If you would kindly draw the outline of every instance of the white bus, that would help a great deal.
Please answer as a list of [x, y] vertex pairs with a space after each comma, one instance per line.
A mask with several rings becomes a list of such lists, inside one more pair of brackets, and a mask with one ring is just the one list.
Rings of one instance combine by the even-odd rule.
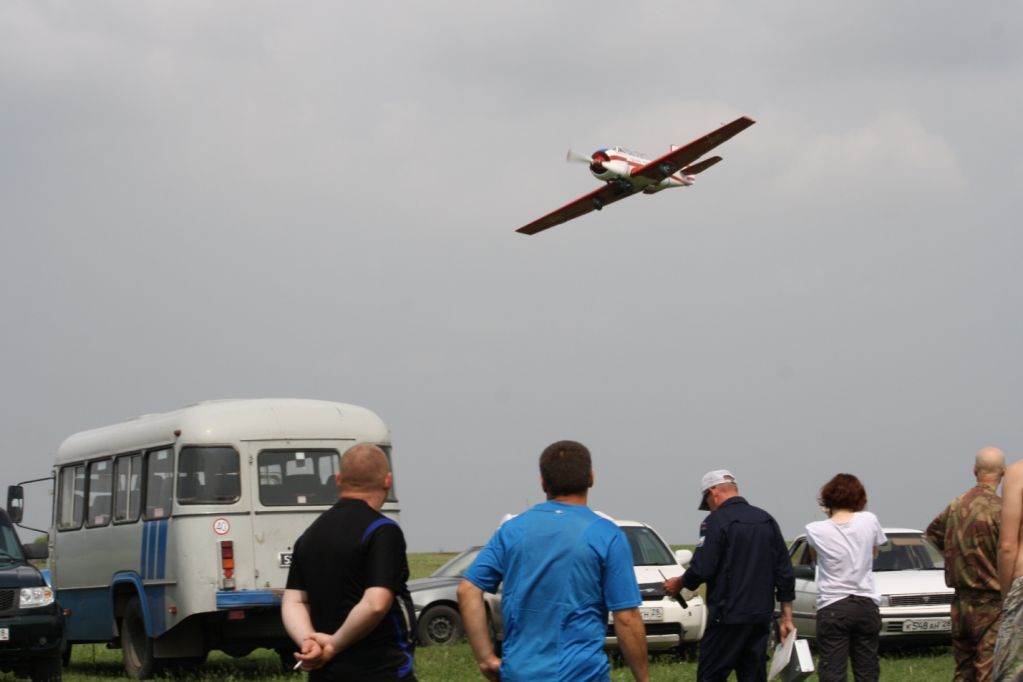
[[[71, 435], [58, 450], [55, 466], [54, 522], [49, 537], [53, 587], [65, 614], [67, 643], [104, 642], [122, 649], [127, 675], [142, 680], [164, 665], [183, 666], [201, 663], [210, 650], [217, 649], [243, 657], [257, 647], [274, 648], [289, 662], [292, 649], [278, 614], [294, 541], [314, 519], [338, 499], [334, 479], [341, 453], [357, 442], [375, 443], [390, 455], [389, 429], [373, 412], [357, 406], [323, 401], [265, 399], [212, 401]], [[382, 512], [398, 521], [398, 503], [393, 491]]]

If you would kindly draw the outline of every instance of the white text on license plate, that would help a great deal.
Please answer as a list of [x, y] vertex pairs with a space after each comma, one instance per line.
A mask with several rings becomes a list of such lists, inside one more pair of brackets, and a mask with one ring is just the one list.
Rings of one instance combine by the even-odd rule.
[[10, 634], [8, 628], [0, 628], [0, 641], [9, 641]]
[[951, 623], [950, 618], [925, 618], [923, 619], [908, 619], [903, 622], [902, 632], [920, 632], [951, 631]]
[[644, 622], [663, 622], [663, 607], [640, 607], [641, 616]]
[[281, 552], [278, 554], [279, 562], [279, 566], [284, 568], [290, 567], [292, 560], [292, 552]]

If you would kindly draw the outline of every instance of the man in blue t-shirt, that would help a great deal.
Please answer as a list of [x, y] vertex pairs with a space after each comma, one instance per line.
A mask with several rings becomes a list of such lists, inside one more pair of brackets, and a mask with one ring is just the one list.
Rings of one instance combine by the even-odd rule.
[[[481, 671], [488, 680], [516, 681], [605, 682], [610, 679], [608, 658], [603, 649], [609, 611], [614, 613], [614, 629], [622, 653], [637, 682], [649, 681], [645, 630], [638, 607], [641, 603], [630, 545], [617, 525], [586, 507], [593, 476], [590, 453], [581, 443], [561, 440], [545, 449], [540, 458], [541, 483], [548, 500], [503, 523], [469, 569], [457, 592], [465, 629]], [[502, 609], [504, 628], [503, 659], [495, 655], [487, 627], [483, 591], [494, 592], [502, 582]]]

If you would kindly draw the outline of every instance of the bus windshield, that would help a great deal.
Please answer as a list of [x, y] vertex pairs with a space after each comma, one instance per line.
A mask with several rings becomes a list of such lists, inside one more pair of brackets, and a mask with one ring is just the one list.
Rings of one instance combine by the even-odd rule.
[[219, 504], [236, 502], [240, 496], [239, 456], [233, 447], [210, 447], [182, 447], [179, 457], [177, 495], [178, 502], [182, 504]]
[[339, 454], [336, 450], [324, 449], [302, 449], [286, 450], [263, 450], [257, 456], [261, 504], [269, 506], [300, 505], [331, 505], [338, 499], [338, 493], [334, 479], [339, 466]]

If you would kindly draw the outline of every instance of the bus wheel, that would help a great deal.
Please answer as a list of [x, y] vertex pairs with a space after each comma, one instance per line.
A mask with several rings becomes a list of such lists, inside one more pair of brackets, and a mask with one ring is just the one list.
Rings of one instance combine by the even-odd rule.
[[147, 636], [141, 606], [137, 597], [132, 597], [126, 605], [121, 628], [122, 647], [125, 670], [129, 678], [141, 680], [152, 678], [155, 671], [155, 662], [153, 654], [153, 640]]

